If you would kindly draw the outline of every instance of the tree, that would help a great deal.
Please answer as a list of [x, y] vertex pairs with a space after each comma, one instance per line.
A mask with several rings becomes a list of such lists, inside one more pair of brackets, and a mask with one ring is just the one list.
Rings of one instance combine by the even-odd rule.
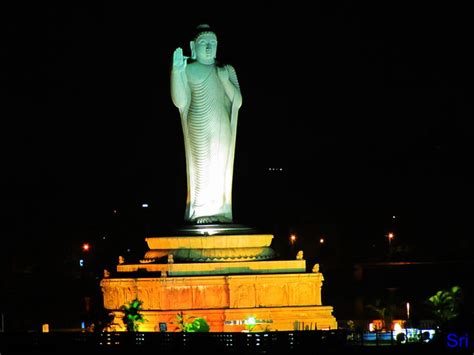
[[372, 310], [382, 322], [382, 329], [376, 329], [378, 330], [386, 329], [387, 323], [390, 325], [392, 316], [388, 310], [387, 306], [383, 305], [381, 299], [376, 299], [374, 304], [370, 304], [366, 306], [367, 308]]
[[139, 330], [140, 323], [144, 323], [146, 321], [143, 316], [140, 312], [141, 311], [143, 302], [136, 297], [135, 299], [121, 306], [120, 309], [124, 314], [122, 320], [126, 327], [127, 331], [131, 332], [135, 332]]
[[96, 311], [94, 315], [94, 322], [90, 326], [94, 326], [93, 330], [99, 332], [106, 331], [115, 331], [115, 329], [120, 328], [120, 324], [114, 323], [115, 317], [114, 313], [109, 311], [105, 309], [101, 309], [100, 311]]
[[460, 286], [454, 286], [450, 288], [437, 291], [434, 295], [428, 298], [426, 302], [430, 306], [433, 315], [440, 326], [444, 325], [448, 322], [455, 319], [459, 316], [459, 312], [462, 292]]

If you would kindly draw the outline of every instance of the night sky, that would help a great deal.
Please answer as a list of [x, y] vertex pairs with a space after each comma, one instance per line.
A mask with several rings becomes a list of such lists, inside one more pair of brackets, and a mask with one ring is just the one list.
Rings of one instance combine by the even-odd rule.
[[[395, 229], [400, 243], [422, 245], [428, 241], [442, 251], [472, 250], [472, 203], [474, 196], [472, 164], [473, 122], [471, 37], [472, 25], [466, 9], [447, 3], [415, 7], [411, 2], [386, 4], [346, 1], [314, 6], [290, 4], [253, 7], [235, 3], [235, 12], [228, 6], [149, 5], [127, 4], [41, 3], [2, 5], [0, 54], [1, 140], [1, 183], [2, 245], [2, 255], [16, 265], [54, 254], [60, 261], [83, 241], [96, 241], [106, 235], [122, 246], [137, 247], [148, 234], [159, 235], [163, 227], [182, 224], [186, 192], [184, 147], [178, 111], [172, 104], [169, 92], [169, 72], [173, 50], [180, 45], [189, 54], [188, 42], [197, 23], [211, 23], [219, 37], [218, 58], [235, 66], [245, 102], [240, 110], [234, 176], [234, 220], [281, 236], [308, 225], [322, 231], [331, 230], [356, 253], [361, 253], [374, 243], [387, 243], [383, 234]], [[140, 206], [144, 201], [151, 205], [145, 212]], [[305, 240], [318, 237], [308, 232]], [[282, 172], [267, 169], [282, 168]]]

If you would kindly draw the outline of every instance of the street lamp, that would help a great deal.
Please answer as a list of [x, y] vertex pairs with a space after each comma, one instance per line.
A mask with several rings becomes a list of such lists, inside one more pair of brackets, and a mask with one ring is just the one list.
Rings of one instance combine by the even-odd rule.
[[290, 238], [290, 243], [293, 247], [295, 243], [297, 238], [295, 234], [291, 234], [289, 240]]
[[294, 256], [294, 245], [296, 241], [297, 238], [295, 234], [291, 234], [289, 238], [290, 243], [291, 247], [291, 254], [293, 258]]
[[387, 236], [388, 238], [390, 244], [391, 242], [391, 241], [394, 237], [394, 233], [390, 232], [390, 234], [389, 232]]
[[87, 252], [88, 251], [90, 250], [90, 246], [89, 243], [83, 243], [82, 247], [83, 251]]
[[395, 233], [391, 232], [387, 234], [388, 241], [389, 247], [389, 253], [390, 255], [392, 250], [391, 246], [392, 240], [394, 238], [394, 234]]

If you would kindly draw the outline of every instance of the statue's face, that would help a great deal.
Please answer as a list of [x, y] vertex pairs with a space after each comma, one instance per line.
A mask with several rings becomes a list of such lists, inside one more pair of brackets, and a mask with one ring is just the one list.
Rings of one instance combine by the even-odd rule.
[[196, 38], [195, 43], [195, 47], [196, 57], [199, 62], [207, 64], [214, 62], [216, 56], [217, 48], [217, 38], [215, 34], [211, 33], [203, 33]]

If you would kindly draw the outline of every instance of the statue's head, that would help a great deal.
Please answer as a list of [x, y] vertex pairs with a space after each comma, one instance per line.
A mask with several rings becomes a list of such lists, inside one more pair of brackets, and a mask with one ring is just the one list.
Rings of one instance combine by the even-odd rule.
[[213, 64], [215, 61], [217, 50], [217, 37], [214, 31], [206, 24], [202, 24], [196, 27], [196, 33], [194, 37], [194, 40], [190, 42], [191, 50], [191, 57], [199, 62], [203, 64]]

